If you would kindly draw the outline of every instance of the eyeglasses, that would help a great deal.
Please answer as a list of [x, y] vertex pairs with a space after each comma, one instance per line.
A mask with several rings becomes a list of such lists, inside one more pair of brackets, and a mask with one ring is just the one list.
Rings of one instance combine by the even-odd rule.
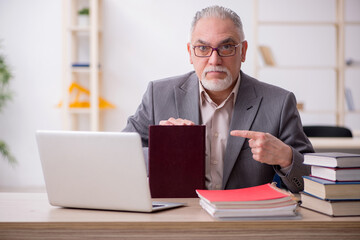
[[227, 44], [221, 45], [220, 46], [216, 48], [212, 48], [211, 46], [201, 45], [196, 46], [192, 46], [194, 51], [195, 56], [200, 57], [209, 57], [212, 55], [213, 51], [217, 51], [218, 55], [221, 57], [227, 57], [234, 56], [236, 53], [236, 48], [240, 46], [242, 44], [240, 43], [236, 45], [231, 44]]

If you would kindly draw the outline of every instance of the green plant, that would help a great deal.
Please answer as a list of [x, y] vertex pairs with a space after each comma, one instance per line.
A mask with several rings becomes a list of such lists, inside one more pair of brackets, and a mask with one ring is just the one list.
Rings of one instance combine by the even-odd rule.
[[5, 142], [4, 141], [0, 141], [0, 152], [3, 158], [9, 160], [7, 161], [11, 164], [16, 164], [17, 162], [14, 156], [12, 156], [11, 152], [10, 154], [9, 148]]
[[77, 12], [79, 13], [77, 14], [82, 15], [89, 15], [90, 11], [89, 12], [89, 8], [83, 8]]
[[[6, 64], [5, 59], [3, 55], [0, 55], [0, 113], [6, 102], [12, 99], [12, 94], [13, 94], [9, 89], [9, 83], [12, 78], [12, 75], [9, 68]], [[9, 148], [5, 142], [0, 140], [0, 154], [5, 160], [7, 159], [10, 164], [14, 164], [17, 163], [16, 159], [12, 155], [10, 152]]]

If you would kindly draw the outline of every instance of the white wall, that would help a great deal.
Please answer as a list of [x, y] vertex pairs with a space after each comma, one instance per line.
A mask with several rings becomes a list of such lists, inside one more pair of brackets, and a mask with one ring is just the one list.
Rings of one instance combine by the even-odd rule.
[[[253, 0], [226, 0], [220, 1], [196, 0], [103, 0], [103, 79], [101, 95], [118, 107], [114, 110], [106, 112], [103, 119], [105, 131], [120, 131], [125, 125], [127, 117], [134, 113], [139, 103], [149, 81], [185, 73], [192, 70], [188, 57], [186, 48], [191, 20], [196, 11], [213, 4], [217, 4], [229, 7], [238, 13], [243, 21], [246, 37], [250, 45], [246, 62], [243, 66], [243, 70], [249, 74], [253, 75], [253, 48], [251, 44], [253, 37]], [[61, 59], [62, 55], [61, 32], [61, 0], [0, 0], [0, 39], [3, 39], [1, 51], [5, 53], [15, 76], [10, 86], [15, 93], [14, 98], [0, 114], [0, 138], [8, 143], [19, 164], [13, 168], [0, 158], [0, 189], [11, 188], [27, 188], [40, 187], [44, 185], [40, 163], [36, 147], [34, 132], [38, 129], [61, 129], [61, 115], [60, 110], [55, 108], [61, 97]], [[325, 85], [324, 90], [333, 87]]]
[[[0, 139], [4, 140], [9, 146], [19, 163], [16, 167], [12, 167], [0, 158], [0, 189], [42, 187], [44, 183], [34, 135], [36, 129], [61, 129], [61, 112], [55, 106], [61, 98], [61, 60], [62, 56], [61, 31], [62, 16], [60, 0], [0, 0], [0, 37], [3, 41], [1, 51], [6, 54], [8, 63], [12, 67], [14, 78], [11, 84], [11, 88], [15, 93], [13, 101], [8, 104], [0, 114]], [[243, 19], [246, 33], [251, 40], [252, 0], [235, 1], [229, 0], [220, 1], [164, 0], [133, 0], [129, 1], [109, 0], [103, 0], [104, 21], [103, 32], [103, 67], [104, 77], [101, 94], [108, 100], [116, 105], [116, 109], [106, 113], [103, 119], [105, 131], [119, 131], [125, 126], [127, 117], [134, 113], [139, 103], [149, 81], [183, 73], [192, 70], [187, 54], [186, 47], [191, 20], [196, 11], [211, 4], [219, 4], [233, 8]], [[243, 68], [252, 69], [250, 65]]]
[[[253, 33], [251, 29], [252, 19], [252, 0], [231, 1], [233, 0], [214, 1], [203, 0], [199, 1], [186, 0], [182, 1], [169, 0], [147, 1], [126, 1], [104, 0], [104, 7], [104, 80], [103, 89], [106, 94], [106, 98], [117, 105], [117, 111], [107, 111], [104, 121], [105, 130], [121, 130], [126, 122], [127, 117], [134, 112], [140, 101], [149, 81], [182, 74], [193, 70], [192, 66], [189, 61], [186, 45], [189, 40], [189, 31], [192, 19], [196, 11], [213, 4], [220, 4], [231, 8], [241, 16], [244, 22], [246, 35], [251, 41]], [[249, 64], [244, 65], [244, 69], [252, 69], [251, 61], [252, 57], [250, 53]]]
[[61, 51], [61, 1], [36, 0], [32, 1], [20, 0], [0, 0], [0, 26], [1, 52], [5, 53], [8, 64], [11, 66], [14, 77], [10, 88], [15, 92], [13, 101], [6, 105], [5, 109], [0, 114], [0, 139], [4, 140], [10, 147], [11, 152], [15, 155], [19, 163], [16, 167], [12, 168], [4, 160], [0, 158], [0, 187], [43, 186], [43, 181], [40, 163], [38, 157], [35, 141], [34, 130], [40, 128], [60, 129], [61, 125], [60, 118], [60, 112], [54, 107], [61, 96]]

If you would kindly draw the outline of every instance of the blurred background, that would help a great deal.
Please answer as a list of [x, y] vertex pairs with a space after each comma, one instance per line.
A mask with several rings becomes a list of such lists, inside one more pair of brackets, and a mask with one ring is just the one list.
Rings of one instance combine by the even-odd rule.
[[[215, 4], [231, 8], [242, 18], [246, 38], [249, 44], [246, 62], [241, 66], [244, 72], [266, 82], [280, 86], [295, 93], [303, 125], [321, 125], [344, 126], [351, 130], [355, 138], [359, 136], [360, 120], [360, 1], [354, 0], [217, 0], [181, 0], [62, 0], [0, 0], [0, 53], [12, 75], [8, 88], [12, 93], [12, 98], [0, 110], [0, 140], [6, 143], [17, 164], [11, 164], [0, 156], [0, 191], [44, 191], [44, 182], [35, 139], [35, 131], [39, 129], [52, 130], [67, 130], [121, 131], [125, 126], [127, 117], [135, 112], [149, 81], [182, 74], [193, 70], [186, 48], [189, 37], [190, 24], [195, 13], [205, 7]], [[85, 13], [84, 9], [90, 9], [90, 14]], [[88, 106], [93, 101], [100, 103]]]

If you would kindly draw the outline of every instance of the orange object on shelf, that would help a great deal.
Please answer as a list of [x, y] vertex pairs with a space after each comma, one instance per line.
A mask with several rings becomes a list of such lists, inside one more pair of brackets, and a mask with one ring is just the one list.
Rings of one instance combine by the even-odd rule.
[[[87, 100], [90, 95], [90, 91], [77, 83], [73, 82], [70, 86], [69, 88], [70, 98], [74, 98], [74, 101], [69, 102], [69, 107], [72, 108], [89, 108], [90, 106], [90, 101], [86, 100], [84, 101], [80, 100], [80, 99], [85, 97]], [[100, 97], [99, 98], [99, 107], [100, 109], [111, 108], [115, 108], [115, 105], [112, 104], [104, 99]], [[61, 107], [62, 105], [62, 100], [57, 106], [57, 107]]]

